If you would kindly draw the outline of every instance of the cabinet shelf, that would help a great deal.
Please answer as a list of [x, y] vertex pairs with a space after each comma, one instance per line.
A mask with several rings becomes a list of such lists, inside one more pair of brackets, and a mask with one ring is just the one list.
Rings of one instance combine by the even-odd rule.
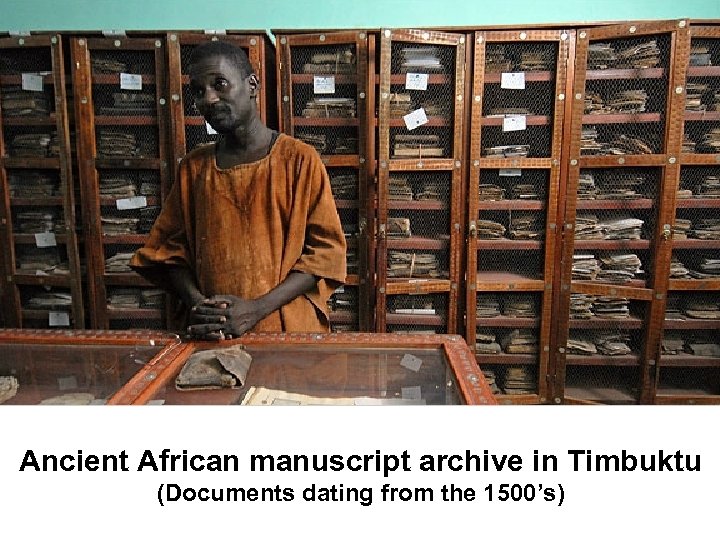
[[427, 278], [388, 278], [386, 285], [386, 294], [390, 295], [405, 294], [426, 294], [440, 292], [449, 292], [451, 288], [451, 283], [449, 279]]
[[505, 353], [491, 354], [483, 354], [475, 352], [475, 354], [478, 364], [483, 365], [533, 365], [537, 363], [537, 355], [533, 354], [509, 354]]
[[663, 323], [663, 327], [667, 330], [720, 330], [720, 319], [713, 320], [703, 319], [666, 320]]
[[354, 154], [321, 154], [321, 162], [327, 167], [352, 167], [357, 168], [360, 163], [358, 155]]
[[146, 234], [132, 234], [112, 235], [102, 234], [102, 240], [103, 244], [126, 244], [143, 245], [148, 237]]
[[699, 198], [694, 198], [690, 199], [677, 199], [676, 204], [676, 208], [720, 208], [720, 198], [715, 199]]
[[[308, 74], [302, 73], [304, 74], [291, 74], [291, 84], [306, 84], [313, 85], [315, 77], [334, 77], [335, 85], [357, 85], [358, 78], [356, 74]], [[189, 84], [189, 76], [187, 82]]]
[[[525, 116], [526, 126], [547, 126], [552, 124], [552, 118], [548, 116], [536, 115], [505, 115], [508, 116]], [[498, 127], [503, 126], [504, 116], [492, 116], [494, 117], [484, 116], [481, 121], [481, 125]]]
[[[5, 75], [0, 75], [0, 85], [5, 86], [22, 86], [22, 74], [7, 74]], [[43, 78], [43, 85], [54, 86], [54, 75], [51, 73], [41, 75]]]
[[30, 198], [28, 197], [10, 197], [10, 203], [13, 206], [60, 206], [64, 204], [63, 197], [58, 195], [59, 196], [38, 196]]
[[588, 319], [569, 319], [569, 328], [574, 329], [587, 329], [591, 330], [596, 329], [605, 329], [609, 328], [616, 329], [639, 329], [643, 327], [643, 319], [636, 317], [632, 317], [621, 319], [612, 319], [606, 318], [595, 317]]
[[720, 249], [720, 240], [712, 240], [690, 239], [682, 239], [680, 240], [673, 240], [672, 245], [673, 249], [688, 249], [692, 250], [715, 249]]
[[30, 158], [18, 157], [12, 157], [4, 156], [0, 158], [0, 166], [9, 169], [60, 169], [60, 160], [56, 157], [34, 157]]
[[446, 320], [444, 316], [438, 315], [401, 314], [395, 313], [387, 313], [386, 318], [387, 324], [420, 326], [441, 327], [446, 326]]
[[677, 355], [661, 355], [659, 364], [661, 368], [666, 367], [720, 367], [720, 357], [703, 356], [688, 354], [679, 354]]
[[687, 77], [720, 77], [720, 66], [689, 66], [687, 70]]
[[688, 291], [719, 290], [720, 290], [720, 275], [716, 278], [704, 279], [669, 279], [669, 290], [679, 291], [683, 290]]
[[635, 210], [652, 209], [654, 205], [654, 201], [650, 199], [610, 200], [582, 199], [577, 201], [576, 206], [578, 210]]
[[477, 240], [477, 250], [515, 250], [519, 251], [538, 250], [542, 250], [545, 246], [543, 241], [519, 240], [500, 239], [496, 240]]
[[95, 167], [99, 169], [160, 169], [161, 162], [158, 158], [144, 157], [135, 157], [131, 156], [125, 157], [105, 157], [99, 156], [95, 158]]
[[545, 291], [545, 284], [543, 280], [509, 272], [491, 271], [478, 271], [476, 277], [476, 289], [478, 292], [503, 291]]
[[477, 206], [479, 210], [484, 211], [512, 210], [542, 211], [546, 209], [546, 205], [545, 201], [539, 200], [518, 200], [506, 199], [508, 200], [490, 201], [479, 201]]
[[[428, 116], [427, 119], [428, 121], [420, 127], [449, 127], [451, 124], [448, 119], [442, 116]], [[388, 125], [391, 127], [397, 127], [406, 128], [406, 122], [401, 118], [392, 118], [388, 120]]]
[[640, 358], [638, 354], [618, 355], [590, 355], [568, 354], [566, 358], [567, 365], [588, 366], [640, 366]]
[[[526, 71], [524, 74], [524, 79], [526, 83], [531, 82], [550, 82], [555, 80], [555, 71]], [[488, 73], [484, 73], [483, 82], [486, 84], [500, 84], [502, 80], [502, 72], [494, 72]]]
[[[112, 74], [93, 74], [91, 79], [93, 84], [102, 85], [117, 85], [119, 90], [120, 80], [120, 73], [114, 73]], [[140, 74], [142, 79], [142, 85], [154, 85], [156, 81], [155, 75], [147, 74]]]
[[720, 112], [692, 112], [686, 111], [684, 114], [685, 121], [699, 121], [716, 122], [720, 121]]
[[662, 121], [662, 115], [659, 113], [632, 113], [628, 114], [591, 114], [583, 115], [582, 120], [583, 125], [614, 124], [656, 123]]
[[[21, 311], [23, 321], [24, 320], [45, 321], [46, 323], [49, 319], [49, 315], [51, 312], [56, 313], [69, 313], [71, 320], [71, 326], [72, 324], [72, 318], [70, 306], [67, 306], [63, 309], [31, 309], [23, 308]], [[57, 328], [66, 328], [68, 327], [60, 326]]]
[[360, 206], [357, 200], [335, 199], [335, 204], [338, 209], [356, 209]]
[[319, 127], [357, 127], [359, 124], [359, 118], [339, 118], [335, 117], [329, 118], [317, 118], [293, 117], [293, 125], [300, 127], [310, 126]]
[[331, 311], [329, 314], [329, 322], [337, 324], [352, 324], [357, 322], [357, 313], [352, 312], [348, 311], [341, 310], [337, 311]]
[[632, 280], [631, 282], [623, 284], [615, 284], [599, 283], [592, 281], [579, 281], [571, 281], [571, 292], [576, 293], [618, 297], [622, 297], [630, 299], [648, 301], [652, 300], [653, 290], [644, 288], [647, 284], [642, 280]]
[[163, 317], [163, 310], [159, 309], [141, 308], [118, 308], [108, 305], [107, 308], [107, 315], [110, 320], [161, 320]]
[[537, 318], [523, 318], [500, 316], [495, 317], [476, 317], [474, 318], [476, 326], [486, 328], [539, 328], [541, 321]]
[[55, 114], [52, 113], [48, 115], [36, 116], [34, 115], [7, 117], [3, 119], [3, 124], [9, 126], [56, 126], [57, 120]]
[[145, 279], [138, 274], [131, 272], [121, 273], [104, 273], [103, 276], [106, 285], [115, 286], [142, 287], [155, 287], [155, 285]]
[[54, 274], [41, 275], [26, 273], [17, 270], [13, 276], [12, 281], [16, 284], [22, 285], [51, 286], [69, 287], [71, 281], [69, 275], [52, 275]]
[[144, 115], [132, 116], [130, 115], [124, 116], [97, 115], [94, 117], [95, 125], [102, 126], [156, 126], [158, 122], [157, 118], [153, 115]]
[[[36, 241], [35, 234], [31, 233], [16, 233], [12, 235], [15, 244], [31, 245], [35, 245]], [[55, 240], [58, 245], [67, 243], [67, 238], [65, 234], [55, 233]]]
[[435, 238], [414, 237], [408, 238], [387, 238], [387, 245], [388, 249], [428, 250], [443, 250], [448, 248], [450, 240], [449, 236], [440, 236]]
[[654, 68], [636, 69], [630, 68], [628, 69], [613, 69], [591, 70], [586, 70], [586, 80], [601, 80], [624, 79], [661, 79], [665, 77], [665, 68]]
[[574, 245], [575, 250], [646, 250], [650, 249], [650, 240], [575, 240]]
[[390, 200], [388, 203], [388, 209], [393, 210], [426, 210], [430, 211], [446, 210], [449, 208], [447, 203], [439, 200], [428, 200], [398, 201]]

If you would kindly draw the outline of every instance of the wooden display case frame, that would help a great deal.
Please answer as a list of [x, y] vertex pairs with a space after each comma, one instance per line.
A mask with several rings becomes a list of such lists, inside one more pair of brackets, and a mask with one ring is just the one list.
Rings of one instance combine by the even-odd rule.
[[[558, 239], [558, 220], [559, 192], [568, 77], [568, 60], [575, 43], [575, 32], [567, 30], [508, 30], [501, 31], [474, 32], [474, 58], [470, 137], [470, 161], [468, 188], [468, 216], [466, 312], [465, 331], [467, 343], [475, 345], [477, 326], [537, 327], [539, 334], [539, 351], [537, 355], [477, 355], [479, 364], [528, 364], [537, 366], [537, 394], [498, 397], [501, 402], [514, 403], [543, 403], [549, 400], [548, 372], [551, 354], [549, 344], [553, 322], [552, 297]], [[557, 63], [553, 71], [529, 71], [524, 74], [526, 83], [555, 80], [552, 117], [536, 116], [527, 117], [527, 125], [552, 125], [550, 155], [546, 157], [490, 158], [482, 156], [481, 142], [484, 125], [493, 125], [503, 119], [483, 117], [484, 88], [488, 84], [500, 84], [501, 73], [485, 73], [487, 43], [521, 44], [542, 43], [557, 43]], [[479, 201], [478, 180], [484, 169], [508, 169], [537, 169], [549, 171], [545, 201]], [[544, 210], [545, 228], [543, 241], [503, 240], [478, 240], [476, 220], [483, 210]], [[477, 292], [511, 293], [522, 292], [542, 294], [541, 308], [536, 320], [522, 320], [503, 316], [485, 320], [476, 318]], [[520, 257], [525, 250], [541, 251], [543, 255], [543, 278], [534, 279], [508, 272], [479, 272], [478, 267], [478, 250], [518, 250]]]
[[[492, 394], [486, 381], [478, 367], [473, 354], [460, 335], [415, 336], [386, 334], [344, 333], [341, 334], [248, 334], [238, 339], [223, 343], [223, 345], [239, 344], [250, 345], [297, 346], [318, 349], [325, 346], [338, 347], [378, 349], [422, 349], [433, 350], [442, 349], [448, 364], [456, 378], [459, 392], [466, 405], [483, 405], [496, 404], [496, 397]], [[146, 404], [156, 392], [175, 378], [189, 356], [198, 348], [207, 347], [207, 342], [188, 342], [185, 348], [167, 362], [157, 363], [150, 367], [150, 371], [137, 376], [113, 397], [112, 404]]]
[[[374, 275], [372, 271], [372, 258], [370, 253], [373, 248], [374, 197], [369, 181], [373, 160], [370, 153], [373, 146], [374, 115], [372, 103], [373, 91], [369, 73], [368, 33], [364, 30], [347, 30], [303, 34], [287, 33], [276, 33], [277, 57], [277, 69], [276, 76], [279, 83], [278, 101], [279, 123], [282, 132], [294, 136], [296, 127], [357, 127], [357, 154], [322, 154], [321, 159], [329, 173], [336, 167], [349, 168], [357, 170], [358, 182], [358, 200], [335, 200], [338, 209], [357, 209], [358, 214], [357, 233], [354, 238], [348, 238], [348, 248], [356, 248], [358, 260], [358, 272], [347, 276], [346, 286], [358, 288], [358, 307], [356, 313], [338, 311], [330, 313], [330, 323], [351, 324], [356, 318], [358, 331], [368, 331], [372, 329], [372, 315]], [[316, 47], [350, 45], [354, 46], [356, 55], [356, 74], [334, 74], [338, 84], [355, 84], [356, 118], [306, 118], [294, 115], [294, 85], [313, 85], [314, 74], [292, 74], [293, 48], [298, 47]]]
[[[677, 179], [678, 158], [682, 137], [680, 126], [685, 97], [674, 90], [675, 81], [679, 80], [679, 60], [689, 53], [677, 35], [688, 25], [686, 20], [614, 25], [577, 30], [573, 83], [568, 104], [571, 113], [565, 145], [560, 197], [565, 199], [565, 205], [561, 206], [559, 222], [563, 223], [563, 240], [554, 289], [554, 311], [558, 318], [550, 346], [555, 359], [552, 398], [555, 403], [585, 402], [565, 395], [566, 365], [635, 366], [639, 369], [637, 403], [651, 403], [653, 398], [653, 375], [651, 369], [658, 357], [671, 255], [670, 229], [673, 222]], [[661, 184], [657, 186], [655, 224], [652, 240], [626, 241], [583, 241], [579, 245], [574, 239], [574, 228], [577, 208], [589, 206], [577, 203], [576, 196], [581, 168], [653, 167], [661, 170]], [[613, 122], [626, 123], [658, 121], [664, 117], [663, 152], [654, 154], [589, 156], [580, 154], [580, 142], [584, 116], [585, 80], [615, 78], [620, 79], [659, 78], [665, 75], [663, 70], [667, 70], [665, 110], [659, 114], [613, 115], [596, 122], [596, 116], [592, 115], [592, 123]], [[586, 358], [567, 355], [566, 346], [570, 328], [600, 328], [596, 321], [575, 321], [571, 324], [569, 318], [570, 296], [574, 292], [626, 298], [645, 303], [645, 320], [628, 319], [622, 328], [642, 328], [643, 342], [638, 355], [631, 358], [616, 358], [598, 355]], [[573, 253], [576, 247], [583, 249], [649, 249], [651, 254], [653, 273], [645, 287], [571, 281]], [[670, 40], [668, 68], [587, 70], [588, 47], [591, 40], [618, 39], [667, 34]]]
[[[2, 292], [3, 313], [6, 326], [22, 327], [25, 319], [49, 319], [49, 310], [28, 310], [21, 306], [18, 285], [55, 286], [69, 289], [72, 299], [70, 321], [72, 328], [83, 329], [86, 324], [79, 250], [80, 241], [77, 232], [75, 185], [71, 160], [70, 127], [70, 114], [67, 108], [66, 76], [63, 49], [63, 37], [57, 34], [18, 37], [0, 38], [0, 51], [10, 49], [28, 50], [28, 54], [41, 48], [49, 50], [52, 61], [52, 72], [43, 76], [43, 84], [54, 86], [54, 112], [46, 118], [26, 117], [4, 118], [0, 109], [0, 125], [39, 126], [55, 127], [58, 138], [59, 151], [57, 157], [35, 158], [10, 157], [6, 153], [9, 142], [3, 140], [4, 130], [0, 129], [0, 225], [0, 237], [3, 241], [4, 282]], [[39, 206], [62, 206], [65, 229], [63, 233], [56, 235], [56, 243], [66, 246], [69, 274], [65, 276], [57, 275], [34, 275], [17, 272], [15, 245], [20, 244], [35, 244], [34, 234], [14, 234], [12, 228], [12, 206], [30, 207]], [[33, 168], [50, 169], [58, 172], [60, 183], [60, 192], [59, 196], [25, 198], [21, 199], [10, 197], [8, 169], [29, 169]], [[20, 86], [22, 76], [18, 75], [0, 75], [0, 90], [7, 85]]]
[[[154, 320], [164, 327], [165, 313], [163, 309], [109, 309], [107, 303], [107, 286], [150, 287], [150, 283], [134, 272], [113, 274], [105, 273], [105, 244], [120, 244], [142, 246], [147, 236], [143, 234], [125, 235], [104, 235], [101, 224], [102, 206], [113, 205], [115, 197], [101, 197], [99, 190], [99, 169], [138, 170], [157, 170], [160, 181], [160, 196], [148, 198], [148, 205], [161, 205], [170, 188], [172, 167], [170, 161], [168, 96], [167, 90], [164, 37], [142, 38], [117, 36], [101, 38], [93, 37], [72, 39], [71, 44], [77, 132], [78, 161], [83, 202], [83, 215], [88, 276], [88, 290], [91, 326], [97, 329], [108, 329], [112, 320]], [[115, 84], [120, 74], [93, 74], [90, 54], [95, 51], [144, 51], [154, 54], [155, 74], [142, 74], [143, 84], [155, 84], [155, 116], [99, 116], [94, 113], [93, 86], [97, 84]], [[101, 125], [147, 125], [156, 126], [158, 153], [157, 157], [102, 157], [97, 155], [95, 127]]]
[[[466, 35], [415, 29], [383, 29], [380, 34], [380, 61], [378, 133], [378, 194], [376, 260], [377, 288], [376, 317], [376, 332], [386, 332], [389, 324], [417, 324], [421, 320], [424, 326], [443, 328], [443, 332], [456, 332], [458, 320], [458, 302], [461, 276], [462, 252], [463, 181], [465, 96]], [[452, 118], [447, 120], [452, 131], [450, 156], [442, 158], [397, 159], [390, 156], [390, 127], [398, 125], [398, 119], [390, 119], [390, 98], [391, 84], [402, 84], [404, 75], [391, 73], [392, 44], [399, 41], [414, 44], [448, 46], [456, 47], [454, 77], [442, 74], [430, 76], [428, 84], [450, 84], [455, 98]], [[396, 205], [389, 203], [389, 181], [391, 172], [410, 172], [414, 171], [446, 171], [451, 175], [450, 196], [448, 203], [450, 229], [446, 238], [425, 238], [387, 239], [386, 232], [390, 207], [407, 210], [410, 206]], [[435, 279], [387, 278], [387, 259], [389, 249], [443, 249], [446, 245], [449, 256], [449, 275], [447, 279]], [[448, 296], [445, 325], [440, 315], [403, 315], [387, 313], [387, 296], [392, 295], [423, 295], [442, 292]], [[442, 125], [439, 120], [430, 117], [428, 126]], [[423, 208], [432, 209], [432, 204]]]

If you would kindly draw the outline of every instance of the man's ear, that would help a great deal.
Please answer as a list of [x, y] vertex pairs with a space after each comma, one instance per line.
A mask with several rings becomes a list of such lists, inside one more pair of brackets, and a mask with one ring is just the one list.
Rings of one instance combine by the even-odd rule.
[[255, 74], [251, 74], [248, 78], [248, 81], [250, 85], [251, 92], [251, 96], [256, 97], [257, 93], [260, 83], [257, 76]]

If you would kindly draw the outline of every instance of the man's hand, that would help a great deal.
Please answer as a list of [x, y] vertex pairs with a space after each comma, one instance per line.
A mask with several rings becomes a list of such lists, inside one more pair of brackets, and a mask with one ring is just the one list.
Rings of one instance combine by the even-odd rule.
[[262, 306], [261, 302], [257, 300], [245, 300], [239, 297], [231, 295], [216, 295], [204, 300], [193, 307], [191, 311], [191, 323], [187, 330], [190, 336], [196, 338], [214, 340], [230, 339], [239, 337], [251, 329], [262, 319], [267, 315]]

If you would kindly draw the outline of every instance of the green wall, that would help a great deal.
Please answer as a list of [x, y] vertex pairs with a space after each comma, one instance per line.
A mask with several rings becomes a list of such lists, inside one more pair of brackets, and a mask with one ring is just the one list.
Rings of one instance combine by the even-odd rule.
[[0, 0], [0, 31], [29, 30], [173, 29], [248, 29], [421, 27], [440, 26], [480, 26], [504, 24], [567, 23], [685, 18], [720, 19], [720, 0], [495, 0], [319, 0], [312, 2], [290, 0]]

